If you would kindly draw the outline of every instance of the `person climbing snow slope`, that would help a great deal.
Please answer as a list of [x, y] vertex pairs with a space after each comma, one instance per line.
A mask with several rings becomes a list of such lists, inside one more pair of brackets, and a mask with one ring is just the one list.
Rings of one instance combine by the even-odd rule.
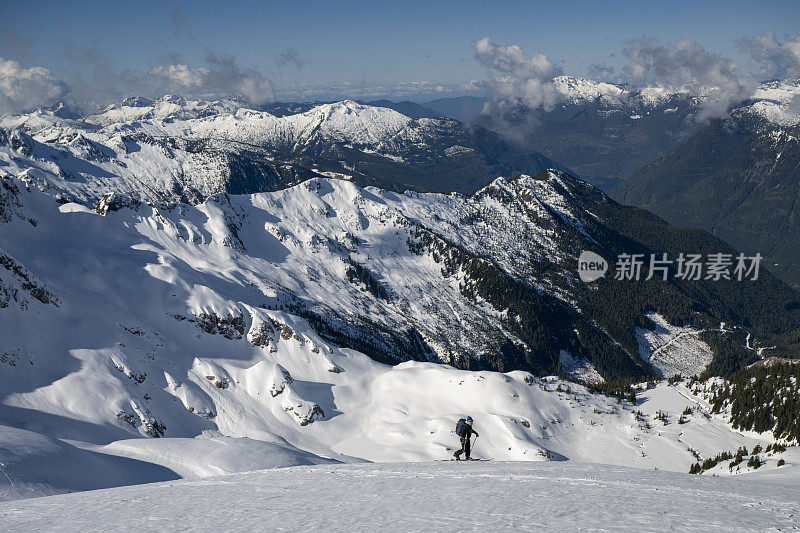
[[465, 454], [466, 460], [470, 460], [471, 440], [472, 433], [477, 437], [480, 435], [473, 429], [473, 420], [470, 415], [465, 419], [460, 419], [457, 424], [456, 428], [456, 432], [460, 439], [461, 444], [461, 448], [454, 453], [455, 460], [460, 460], [461, 453]]

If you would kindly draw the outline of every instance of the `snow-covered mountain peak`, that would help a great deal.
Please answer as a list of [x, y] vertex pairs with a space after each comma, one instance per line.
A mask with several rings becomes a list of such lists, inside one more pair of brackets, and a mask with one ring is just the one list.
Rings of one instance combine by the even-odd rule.
[[795, 126], [800, 124], [800, 78], [791, 78], [783, 80], [767, 82], [759, 86], [753, 97], [756, 101], [746, 108], [779, 126]]
[[636, 96], [645, 106], [654, 107], [666, 103], [673, 97], [678, 95], [685, 96], [689, 95], [689, 91], [687, 90], [674, 89], [660, 86], [648, 86], [646, 87], [638, 88], [634, 91]]
[[800, 94], [800, 78], [789, 78], [782, 80], [776, 80], [765, 82], [759, 86], [754, 94], [754, 98], [758, 100], [786, 101], [791, 99], [798, 94]]
[[0, 128], [14, 129], [15, 128], [22, 128], [28, 132], [33, 133], [49, 128], [56, 127], [66, 127], [70, 125], [72, 121], [59, 116], [51, 110], [47, 109], [38, 109], [29, 113], [0, 116]]
[[616, 101], [625, 94], [626, 90], [618, 85], [565, 75], [556, 77], [553, 81], [557, 91], [561, 94], [564, 99], [574, 104], [579, 104], [599, 98], [603, 98], [612, 101]]
[[[313, 108], [309, 112], [328, 113], [326, 114], [341, 113], [346, 114], [362, 112], [368, 109], [372, 108], [372, 106], [361, 104], [352, 100], [344, 100], [327, 104], [322, 104]], [[379, 108], [383, 110], [387, 108]]]
[[[146, 202], [185, 201], [194, 203], [223, 190], [239, 193], [273, 190], [319, 175], [348, 176], [364, 184], [380, 184], [383, 188], [473, 191], [490, 177], [512, 173], [519, 169], [537, 172], [556, 164], [536, 152], [511, 145], [493, 133], [477, 134], [476, 130], [449, 119], [413, 119], [391, 109], [344, 101], [320, 105], [304, 112], [280, 116], [244, 107], [234, 100], [194, 101], [168, 96], [157, 100], [130, 99], [82, 119], [64, 118], [49, 110], [0, 118], [0, 129], [19, 130], [19, 135], [0, 135], [0, 162], [5, 174], [17, 175], [32, 171], [63, 191], [68, 198], [92, 205], [108, 192], [119, 192]], [[29, 139], [23, 143], [18, 142], [21, 135]]]
[[387, 108], [368, 106], [349, 100], [337, 102], [318, 106], [300, 115], [287, 116], [282, 119], [293, 124], [302, 124], [305, 119], [311, 119], [318, 123], [321, 134], [340, 140], [361, 144], [376, 143], [396, 134], [410, 123], [412, 119], [394, 110]]
[[[321, 127], [322, 132], [358, 142], [360, 138], [350, 139], [350, 134], [361, 135], [360, 141], [369, 142], [393, 133], [407, 124], [411, 119], [391, 109], [365, 105], [349, 100], [316, 106], [305, 112], [277, 117], [267, 112], [250, 109], [232, 98], [213, 101], [195, 100], [186, 100], [180, 97], [168, 95], [155, 100], [141, 98], [127, 99], [120, 104], [110, 105], [103, 112], [85, 117], [87, 123], [102, 126], [123, 125], [144, 121], [160, 126], [176, 121], [181, 121], [176, 127], [166, 128], [173, 131], [179, 128], [193, 128], [192, 120], [202, 119], [203, 130], [229, 126], [231, 118], [248, 121], [245, 129], [255, 129], [292, 131], [296, 135], [304, 131], [316, 130]], [[237, 129], [243, 124], [236, 124]]]
[[229, 115], [234, 113], [244, 105], [232, 97], [214, 100], [187, 100], [182, 97], [174, 95], [166, 95], [160, 98], [152, 99], [140, 97], [133, 97], [127, 98], [120, 103], [107, 106], [104, 110], [98, 113], [86, 116], [84, 119], [87, 123], [101, 126], [145, 120], [170, 118], [189, 119], [217, 115]]
[[570, 76], [559, 76], [553, 79], [553, 83], [565, 102], [575, 105], [585, 105], [599, 100], [604, 107], [614, 108], [623, 107], [638, 107], [653, 108], [666, 103], [674, 97], [688, 97], [693, 92], [686, 88], [675, 88], [660, 86], [652, 86], [634, 87], [623, 84], [616, 84], [595, 81], [590, 79]]

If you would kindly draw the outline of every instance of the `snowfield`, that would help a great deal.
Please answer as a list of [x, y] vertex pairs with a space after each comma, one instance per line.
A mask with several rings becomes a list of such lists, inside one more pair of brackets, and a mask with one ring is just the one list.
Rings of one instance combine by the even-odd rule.
[[536, 531], [794, 531], [798, 530], [797, 469], [787, 470], [771, 481], [755, 475], [744, 478], [697, 477], [658, 471], [575, 463], [434, 462], [298, 467], [112, 489], [0, 504], [0, 528], [9, 531], [85, 531], [99, 528], [116, 531], [175, 531], [198, 530], [247, 531], [491, 531], [517, 529]]

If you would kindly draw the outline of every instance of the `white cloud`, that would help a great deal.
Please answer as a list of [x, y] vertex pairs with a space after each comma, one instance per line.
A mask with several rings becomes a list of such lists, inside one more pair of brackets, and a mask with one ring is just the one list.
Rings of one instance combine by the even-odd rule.
[[196, 88], [201, 87], [208, 71], [202, 68], [193, 68], [183, 64], [171, 64], [156, 67], [151, 69], [150, 73], [178, 86], [185, 88]]
[[653, 85], [673, 91], [687, 91], [692, 94], [703, 96], [704, 100], [698, 119], [725, 115], [730, 104], [744, 99], [752, 95], [756, 85], [754, 81], [740, 75], [738, 67], [732, 60], [714, 53], [706, 51], [699, 43], [689, 39], [680, 39], [670, 47], [661, 45], [649, 37], [642, 37], [627, 42], [623, 52], [628, 61], [623, 70], [638, 85]]
[[302, 69], [309, 64], [310, 60], [306, 58], [302, 58], [296, 49], [292, 48], [288, 48], [281, 52], [278, 58], [275, 62], [280, 67], [294, 66], [298, 70]]
[[237, 65], [233, 56], [222, 55], [218, 56], [212, 53], [208, 53], [205, 59], [206, 67], [192, 67], [185, 64], [175, 63], [159, 66], [150, 70], [150, 74], [158, 77], [180, 91], [190, 93], [206, 93], [211, 94], [226, 93], [238, 95], [247, 99], [250, 103], [257, 104], [269, 103], [275, 101], [275, 92], [273, 84], [259, 72], [252, 69], [241, 68]]
[[598, 81], [614, 83], [618, 81], [618, 76], [614, 66], [603, 63], [594, 63], [588, 66], [588, 74], [591, 79]]
[[786, 35], [784, 42], [778, 41], [774, 32], [766, 31], [756, 37], [746, 37], [739, 40], [738, 44], [740, 49], [744, 52], [759, 65], [759, 71], [762, 76], [769, 78], [783, 78], [800, 75], [800, 35]]
[[458, 85], [458, 90], [464, 92], [475, 92], [479, 91], [483, 89], [482, 84], [477, 80], [474, 79]]
[[541, 107], [548, 111], [557, 103], [559, 95], [553, 83], [553, 78], [561, 73], [561, 69], [544, 54], [538, 51], [529, 56], [517, 45], [497, 45], [488, 36], [472, 43], [476, 59], [488, 69], [493, 77], [486, 83], [487, 95], [494, 106], [499, 106], [523, 104], [532, 108]]
[[0, 57], [0, 114], [12, 114], [38, 107], [53, 104], [66, 95], [68, 90], [65, 84], [53, 76], [48, 69], [40, 67], [23, 68], [18, 62]]
[[423, 80], [413, 81], [376, 83], [354, 83], [350, 81], [342, 81], [323, 85], [311, 84], [302, 85], [296, 84], [280, 87], [276, 90], [281, 100], [319, 100], [326, 101], [344, 99], [358, 99], [362, 100], [383, 99], [392, 99], [397, 100], [433, 96], [457, 95], [481, 90], [483, 86], [474, 80], [464, 83], [440, 83]]
[[560, 73], [560, 69], [550, 61], [546, 55], [536, 50], [531, 57], [526, 56], [522, 48], [516, 45], [499, 45], [495, 43], [487, 36], [480, 40], [472, 43], [477, 59], [490, 69], [519, 78], [530, 78], [551, 79]]

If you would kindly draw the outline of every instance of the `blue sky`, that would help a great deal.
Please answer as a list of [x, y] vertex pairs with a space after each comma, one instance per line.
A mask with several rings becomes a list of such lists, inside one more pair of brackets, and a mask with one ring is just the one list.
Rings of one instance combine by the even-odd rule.
[[209, 53], [233, 57], [238, 69], [251, 69], [272, 83], [279, 98], [311, 98], [308, 88], [355, 93], [369, 85], [391, 89], [417, 80], [444, 85], [455, 92], [459, 83], [486, 78], [485, 67], [476, 61], [471, 42], [487, 36], [497, 43], [519, 45], [527, 54], [539, 50], [569, 74], [586, 75], [591, 64], [604, 63], [620, 68], [625, 62], [620, 52], [627, 40], [646, 35], [666, 45], [681, 38], [692, 38], [710, 51], [733, 59], [745, 70], [749, 63], [735, 44], [738, 39], [771, 30], [779, 36], [800, 33], [800, 2], [682, 2], [514, 2], [496, 3], [463, 1], [425, 2], [212, 2], [208, 1], [160, 2], [13, 2], [4, 0], [0, 20], [0, 57], [15, 60], [25, 67], [42, 66], [68, 85], [72, 94], [84, 92], [98, 99], [109, 88], [102, 88], [103, 78], [118, 77], [115, 90], [125, 92], [125, 82], [168, 62], [203, 68]]

